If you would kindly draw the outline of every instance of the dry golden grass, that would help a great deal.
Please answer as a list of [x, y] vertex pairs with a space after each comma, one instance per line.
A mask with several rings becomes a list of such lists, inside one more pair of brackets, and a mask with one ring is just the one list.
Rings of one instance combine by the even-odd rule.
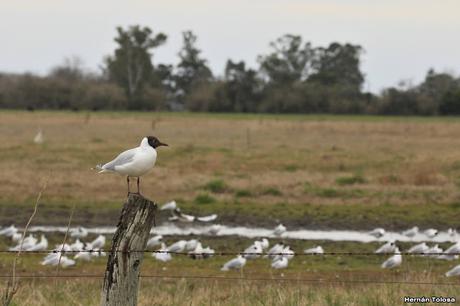
[[[97, 175], [91, 169], [96, 163], [108, 161], [122, 150], [136, 146], [143, 136], [153, 134], [172, 146], [160, 149], [157, 165], [152, 173], [142, 178], [142, 190], [144, 194], [160, 202], [176, 199], [192, 204], [197, 195], [210, 192], [202, 189], [205, 184], [217, 178], [224, 181], [231, 191], [211, 194], [219, 203], [239, 201], [269, 205], [278, 203], [297, 204], [305, 203], [324, 204], [408, 204], [453, 203], [460, 199], [457, 186], [460, 175], [460, 121], [451, 120], [431, 120], [398, 118], [286, 116], [282, 117], [258, 116], [230, 116], [153, 113], [90, 113], [40, 112], [1, 112], [0, 117], [0, 166], [2, 170], [0, 189], [4, 203], [14, 205], [27, 202], [34, 198], [40, 185], [39, 180], [51, 173], [48, 191], [44, 202], [63, 208], [76, 201], [80, 204], [76, 209], [91, 211], [91, 207], [107, 208], [104, 203], [117, 203], [126, 193], [125, 180], [117, 175]], [[364, 176], [365, 184], [338, 185], [336, 179], [354, 175]], [[39, 127], [44, 130], [45, 142], [42, 146], [31, 142]], [[236, 195], [239, 190], [249, 191], [249, 196], [239, 199]], [[266, 192], [275, 189], [280, 193]]]

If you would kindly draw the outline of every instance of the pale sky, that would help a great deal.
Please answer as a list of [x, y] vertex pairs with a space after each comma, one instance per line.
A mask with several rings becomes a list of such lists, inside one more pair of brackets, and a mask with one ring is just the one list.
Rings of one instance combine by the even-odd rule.
[[448, 71], [458, 75], [460, 71], [460, 0], [387, 0], [383, 1], [365, 0], [236, 0], [229, 1], [209, 0], [172, 0], [162, 1], [134, 0], [128, 1], [106, 0], [72, 0], [0, 0], [0, 71], [46, 73], [66, 57], [79, 56], [89, 70], [97, 70], [104, 56], [113, 52], [114, 46], [115, 27], [136, 24], [148, 26], [155, 32], [160, 31], [168, 35], [168, 43], [155, 51], [154, 63], [176, 63], [178, 51], [181, 45], [181, 31], [192, 30], [198, 35], [198, 44], [215, 74], [222, 75], [226, 59], [243, 60], [253, 68], [257, 68], [256, 55], [269, 53], [269, 42], [286, 33], [300, 35], [315, 46], [324, 46], [333, 41], [346, 42], [362, 45], [366, 51], [363, 57], [362, 69], [366, 75], [366, 87], [377, 93], [382, 87], [394, 86], [401, 80], [411, 80], [416, 83], [422, 80], [427, 70], [432, 67], [439, 71]]

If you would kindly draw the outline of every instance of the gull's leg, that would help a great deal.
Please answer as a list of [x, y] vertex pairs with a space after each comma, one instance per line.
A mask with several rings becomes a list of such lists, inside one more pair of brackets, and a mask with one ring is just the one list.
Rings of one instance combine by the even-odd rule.
[[128, 193], [128, 197], [130, 193], [130, 185], [129, 180], [129, 176], [127, 176], [127, 181]]
[[141, 178], [137, 177], [137, 193], [140, 194], [139, 183], [140, 183], [140, 179]]

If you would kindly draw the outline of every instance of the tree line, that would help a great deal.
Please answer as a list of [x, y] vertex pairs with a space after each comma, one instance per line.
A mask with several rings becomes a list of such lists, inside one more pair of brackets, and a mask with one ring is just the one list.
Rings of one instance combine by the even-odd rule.
[[364, 49], [358, 45], [333, 42], [326, 46], [315, 46], [296, 35], [286, 34], [270, 43], [270, 51], [257, 57], [258, 68], [252, 69], [243, 61], [228, 60], [223, 75], [214, 75], [197, 44], [197, 36], [191, 31], [182, 32], [183, 45], [178, 54], [179, 60], [178, 65], [155, 63], [155, 50], [166, 43], [168, 38], [165, 33], [154, 33], [149, 27], [131, 26], [126, 28], [118, 27], [115, 39], [117, 46], [111, 55], [104, 58], [101, 73], [89, 73], [84, 70], [78, 58], [72, 58], [55, 67], [45, 76], [29, 74], [10, 74], [0, 73], [0, 108], [24, 109], [121, 110], [182, 110], [206, 112], [301, 113], [417, 115], [449, 115], [460, 114], [460, 79], [451, 74], [429, 70], [421, 83], [416, 85], [404, 83], [385, 89], [377, 96], [362, 89], [365, 77], [359, 66]]

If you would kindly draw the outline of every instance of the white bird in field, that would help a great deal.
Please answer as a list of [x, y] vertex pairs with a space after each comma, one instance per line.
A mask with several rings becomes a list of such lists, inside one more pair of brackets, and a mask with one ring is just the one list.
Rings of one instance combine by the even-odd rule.
[[201, 243], [197, 241], [197, 242], [194, 249], [189, 252], [188, 255], [190, 257], [193, 259], [203, 259], [203, 248]]
[[295, 252], [289, 247], [291, 246], [285, 246], [280, 253], [282, 253], [283, 254], [275, 255], [274, 260], [285, 257], [286, 258], [289, 260], [293, 259], [295, 255]]
[[105, 236], [101, 235], [99, 235], [96, 239], [89, 243], [87, 243], [86, 249], [90, 250], [91, 249], [100, 249], [104, 247], [106, 240]]
[[264, 250], [268, 249], [269, 245], [269, 243], [268, 239], [264, 238], [263, 238], [259, 241], [255, 241], [255, 243], [258, 243], [262, 248]]
[[167, 246], [167, 251], [174, 253], [180, 253], [184, 251], [186, 246], [187, 242], [186, 240], [180, 240], [176, 242], [168, 247]]
[[10, 251], [18, 251], [22, 249], [24, 251], [28, 250], [37, 244], [37, 240], [31, 233], [28, 237], [24, 238], [25, 239], [21, 242], [20, 240], [16, 246], [9, 248]]
[[48, 241], [44, 235], [42, 233], [41, 237], [40, 242], [39, 242], [27, 249], [27, 251], [43, 251], [47, 250], [48, 246]]
[[255, 241], [252, 245], [245, 249], [243, 253], [243, 257], [247, 259], [255, 259], [261, 256], [263, 252], [263, 249], [261, 244], [259, 241]]
[[52, 250], [59, 252], [63, 252], [63, 253], [72, 251], [72, 250], [69, 244], [65, 243], [66, 244], [60, 244], [56, 245], [54, 249]]
[[432, 238], [433, 238], [438, 234], [438, 230], [431, 228], [426, 230], [425, 229], [424, 233], [427, 237]]
[[55, 266], [58, 264], [59, 260], [60, 253], [50, 253], [42, 260], [41, 265], [50, 265]]
[[282, 234], [286, 232], [286, 228], [283, 224], [279, 224], [274, 230], [273, 234], [276, 236], [281, 236]]
[[228, 271], [231, 269], [242, 269], [246, 263], [246, 258], [240, 255], [237, 256], [237, 257], [225, 263], [221, 269], [221, 271]]
[[137, 178], [137, 194], [140, 194], [139, 186], [140, 176], [141, 176], [149, 172], [154, 166], [156, 161], [157, 155], [156, 149], [161, 146], [168, 146], [167, 144], [163, 143], [154, 136], [148, 136], [143, 138], [139, 146], [135, 148], [127, 150], [118, 155], [115, 159], [103, 165], [96, 166], [96, 169], [100, 169], [99, 173], [110, 172], [114, 172], [127, 176], [128, 194], [130, 193], [129, 184], [129, 178], [133, 177]]
[[407, 253], [422, 254], [427, 252], [429, 248], [426, 244], [425, 242], [418, 244], [411, 247], [407, 252]]
[[188, 240], [185, 245], [185, 251], [192, 251], [196, 249], [199, 243], [200, 242], [196, 239], [190, 239], [192, 240]]
[[278, 253], [282, 253], [282, 252], [284, 248], [284, 244], [282, 243], [277, 243], [269, 250], [268, 251], [266, 257], [273, 259]]
[[395, 254], [382, 263], [381, 267], [390, 269], [401, 265], [402, 263], [402, 256], [398, 248], [395, 249]]
[[306, 249], [304, 251], [305, 254], [324, 254], [324, 251], [322, 247], [321, 246], [317, 246], [317, 247]]
[[443, 252], [445, 254], [440, 255], [437, 257], [438, 259], [453, 260], [459, 258], [458, 253], [460, 253], [460, 242], [457, 242], [451, 246]]
[[77, 253], [74, 257], [75, 260], [87, 261], [91, 261], [92, 257], [90, 253], [91, 252], [84, 252], [86, 251], [81, 252], [81, 251]]
[[283, 257], [276, 259], [272, 261], [271, 266], [272, 268], [277, 269], [283, 269], [288, 267], [288, 259], [286, 257]]
[[209, 246], [207, 247], [202, 249], [203, 257], [204, 259], [212, 257], [215, 253], [215, 250], [210, 248]]
[[162, 242], [161, 244], [161, 248], [156, 252], [152, 253], [152, 256], [157, 260], [164, 262], [170, 261], [172, 258], [171, 254], [169, 253], [168, 249], [165, 244], [165, 243]]
[[85, 238], [88, 234], [88, 230], [83, 227], [79, 226], [77, 228], [73, 228], [70, 232], [70, 236], [73, 238]]
[[147, 242], [147, 248], [150, 248], [155, 247], [161, 244], [163, 237], [162, 235], [157, 235], [155, 236], [150, 238]]
[[169, 202], [161, 206], [160, 210], [173, 210], [177, 208], [176, 200], [175, 202], [174, 200]]
[[217, 235], [217, 233], [221, 230], [222, 226], [219, 224], [216, 224], [212, 225], [209, 229], [209, 233], [212, 235]]
[[419, 228], [416, 226], [415, 226], [411, 228], [402, 232], [402, 236], [403, 235], [410, 238], [414, 237], [419, 231]]
[[426, 252], [431, 257], [437, 258], [439, 253], [443, 253], [443, 249], [438, 246], [440, 245], [436, 244], [435, 245], [429, 248]]
[[22, 234], [20, 233], [16, 233], [11, 236], [13, 242], [19, 242], [22, 238]]
[[375, 253], [393, 253], [395, 251], [396, 247], [396, 245], [394, 241], [388, 241], [388, 242], [384, 244], [375, 251]]
[[384, 236], [385, 232], [386, 231], [382, 228], [376, 228], [374, 229], [368, 233], [370, 235], [374, 237], [379, 238], [383, 236]]
[[34, 140], [33, 140], [35, 144], [42, 144], [44, 142], [44, 138], [43, 133], [41, 129], [39, 129], [39, 130], [34, 138]]
[[202, 222], [211, 222], [216, 220], [218, 216], [217, 214], [211, 214], [211, 215], [199, 217], [196, 217], [196, 220]]
[[76, 239], [76, 241], [72, 244], [70, 246], [71, 250], [74, 251], [80, 251], [84, 249], [84, 243], [82, 242], [78, 239]]
[[447, 272], [445, 273], [446, 277], [449, 277], [456, 276], [460, 275], [460, 265], [457, 265], [457, 266], [453, 268]]
[[455, 229], [449, 228], [447, 232], [449, 235], [449, 236], [453, 236], [452, 237], [457, 235], [457, 230]]
[[4, 227], [1, 231], [0, 229], [0, 235], [6, 236], [7, 237], [11, 237], [18, 232], [18, 229], [13, 225], [10, 226], [5, 228]]
[[91, 256], [94, 257], [101, 257], [106, 256], [106, 253], [101, 250], [96, 248], [97, 249], [92, 249], [92, 251], [90, 253]]
[[60, 263], [63, 268], [75, 265], [75, 260], [73, 260], [65, 256], [62, 256], [60, 262]]

